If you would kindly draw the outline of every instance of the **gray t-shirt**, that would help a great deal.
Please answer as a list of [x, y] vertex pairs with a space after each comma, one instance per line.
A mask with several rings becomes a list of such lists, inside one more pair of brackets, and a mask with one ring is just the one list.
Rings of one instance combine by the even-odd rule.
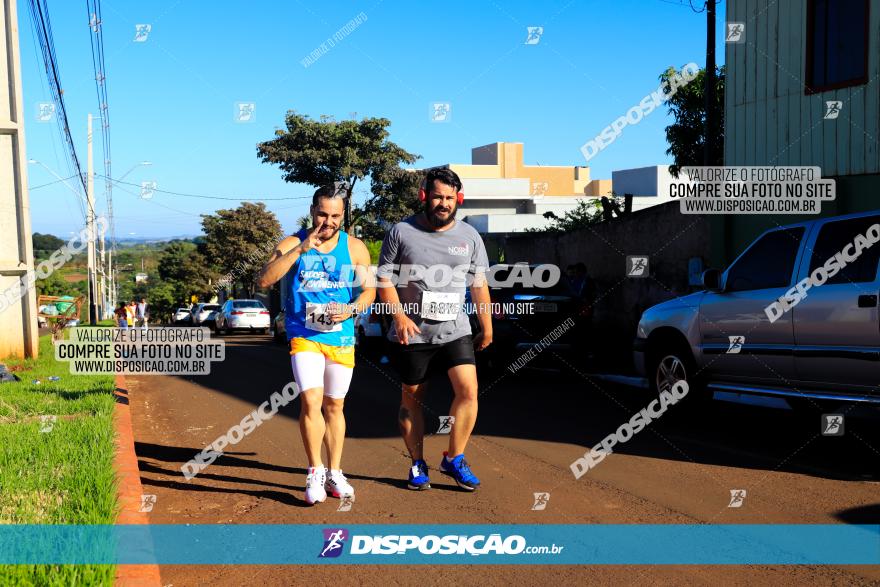
[[[466, 288], [471, 284], [474, 277], [487, 271], [488, 261], [486, 250], [480, 234], [471, 226], [457, 219], [450, 229], [443, 231], [433, 231], [420, 225], [415, 215], [391, 227], [384, 239], [379, 260], [378, 277], [388, 277], [395, 284], [406, 314], [422, 331], [410, 338], [410, 343], [445, 343], [472, 334], [468, 315], [461, 306], [464, 302]], [[443, 308], [440, 312], [447, 318], [452, 312], [448, 303], [454, 297], [459, 306], [455, 319], [437, 320], [421, 316], [423, 309], [437, 310], [438, 306]], [[388, 333], [388, 340], [398, 342], [397, 334], [393, 326]]]

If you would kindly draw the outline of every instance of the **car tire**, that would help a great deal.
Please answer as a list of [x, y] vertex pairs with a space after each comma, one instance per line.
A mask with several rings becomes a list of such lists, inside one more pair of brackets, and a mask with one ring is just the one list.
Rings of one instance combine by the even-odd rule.
[[696, 365], [690, 350], [685, 344], [679, 342], [670, 344], [668, 339], [660, 341], [654, 348], [648, 347], [647, 370], [649, 389], [653, 397], [659, 397], [661, 391], [668, 391], [675, 382], [684, 379], [688, 385], [688, 393], [679, 404], [674, 405], [678, 413], [683, 413], [685, 407], [689, 410], [696, 408], [706, 400], [706, 396], [702, 382], [696, 374], [697, 370]]

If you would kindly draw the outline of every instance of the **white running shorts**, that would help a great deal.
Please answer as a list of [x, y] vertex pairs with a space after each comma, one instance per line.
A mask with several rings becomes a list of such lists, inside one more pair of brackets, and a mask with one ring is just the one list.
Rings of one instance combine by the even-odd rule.
[[321, 353], [301, 351], [291, 356], [291, 364], [296, 383], [302, 391], [319, 387], [323, 387], [324, 396], [336, 399], [344, 399], [348, 392], [353, 374], [353, 368], [342, 365], [327, 358]]

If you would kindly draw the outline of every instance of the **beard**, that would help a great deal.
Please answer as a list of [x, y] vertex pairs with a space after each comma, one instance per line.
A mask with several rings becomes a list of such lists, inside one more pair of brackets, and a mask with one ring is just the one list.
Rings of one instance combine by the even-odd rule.
[[457, 211], [457, 206], [453, 207], [446, 218], [442, 218], [437, 214], [437, 209], [442, 207], [442, 205], [431, 208], [431, 203], [426, 200], [424, 207], [424, 211], [427, 219], [433, 228], [441, 228], [448, 225], [454, 221]]
[[322, 242], [328, 241], [334, 238], [341, 229], [338, 225], [337, 227], [333, 228], [328, 231], [326, 227], [317, 233]]

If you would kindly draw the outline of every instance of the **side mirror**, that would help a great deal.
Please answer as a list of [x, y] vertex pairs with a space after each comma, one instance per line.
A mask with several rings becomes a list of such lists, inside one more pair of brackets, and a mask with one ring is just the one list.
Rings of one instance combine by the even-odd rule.
[[717, 269], [711, 268], [704, 271], [702, 275], [702, 285], [708, 290], [718, 292], [722, 290], [721, 285], [721, 272]]

